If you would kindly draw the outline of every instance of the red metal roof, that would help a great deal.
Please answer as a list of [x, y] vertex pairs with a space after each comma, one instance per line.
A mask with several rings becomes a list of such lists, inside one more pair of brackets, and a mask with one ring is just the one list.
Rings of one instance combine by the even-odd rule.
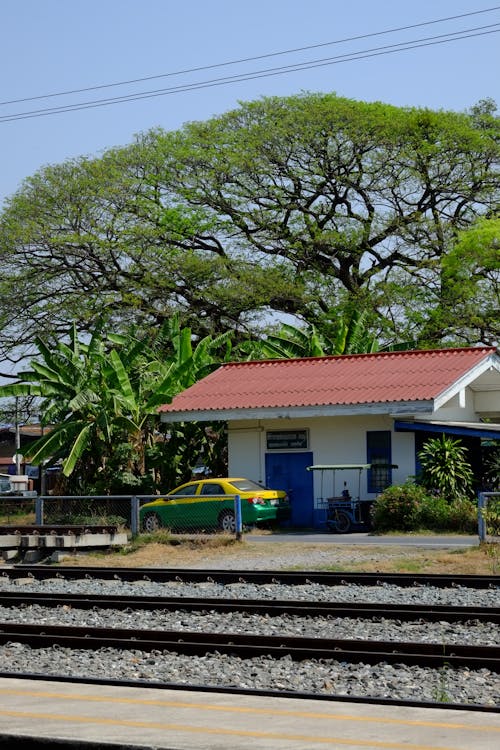
[[163, 413], [230, 410], [235, 409], [302, 407], [329, 405], [348, 405], [393, 402], [424, 401], [434, 399], [470, 370], [496, 352], [494, 347], [453, 348], [451, 349], [406, 351], [310, 358], [256, 361], [226, 364], [175, 397], [172, 402], [159, 408]]

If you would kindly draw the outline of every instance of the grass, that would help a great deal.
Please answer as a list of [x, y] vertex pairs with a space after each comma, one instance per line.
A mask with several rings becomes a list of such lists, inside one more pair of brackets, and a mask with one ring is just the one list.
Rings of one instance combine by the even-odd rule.
[[[333, 536], [331, 541], [321, 543], [288, 541], [273, 542], [271, 531], [267, 542], [253, 541], [253, 532], [246, 533], [240, 543], [231, 536], [221, 534], [190, 536], [172, 535], [165, 529], [152, 534], [141, 534], [124, 547], [115, 550], [79, 553], [65, 559], [62, 564], [104, 567], [150, 567], [262, 569], [279, 570], [311, 570], [395, 573], [500, 575], [500, 543], [486, 543], [468, 548], [432, 549], [421, 547], [387, 546], [377, 545], [377, 536], [373, 536], [373, 546], [336, 544]], [[0, 524], [34, 524], [34, 514], [0, 514]], [[413, 538], [419, 535], [407, 534]]]
[[432, 549], [415, 547], [393, 546], [338, 545], [334, 542], [318, 543], [272, 542], [252, 541], [251, 534], [239, 542], [230, 536], [221, 535], [179, 538], [172, 537], [165, 531], [147, 535], [141, 535], [127, 546], [114, 551], [80, 553], [65, 559], [61, 564], [106, 567], [156, 567], [289, 570], [311, 570], [396, 573], [500, 575], [500, 544], [485, 544], [463, 549]]

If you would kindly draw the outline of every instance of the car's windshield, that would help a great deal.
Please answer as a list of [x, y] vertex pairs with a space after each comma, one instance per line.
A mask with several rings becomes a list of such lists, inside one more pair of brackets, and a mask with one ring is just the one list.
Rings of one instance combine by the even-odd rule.
[[266, 489], [266, 488], [251, 480], [243, 479], [233, 480], [231, 483], [235, 488], [241, 491], [261, 491]]

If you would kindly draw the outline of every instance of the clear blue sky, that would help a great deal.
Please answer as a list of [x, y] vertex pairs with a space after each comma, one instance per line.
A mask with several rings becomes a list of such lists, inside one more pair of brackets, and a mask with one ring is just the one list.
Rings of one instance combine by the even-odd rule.
[[[353, 0], [180, 0], [0, 0], [2, 102], [151, 76], [314, 45], [494, 7], [488, 0]], [[111, 147], [130, 143], [136, 134], [157, 126], [172, 130], [191, 120], [202, 120], [235, 107], [239, 101], [271, 95], [289, 95], [304, 91], [331, 91], [354, 99], [462, 111], [488, 96], [500, 103], [500, 34], [494, 33], [421, 48], [268, 77], [56, 115], [0, 122], [1, 142], [0, 203], [19, 188], [23, 180], [41, 167], [82, 155], [97, 155]], [[295, 63], [500, 23], [500, 10], [442, 23], [210, 70], [56, 98], [0, 105], [0, 117], [42, 108], [140, 92]]]

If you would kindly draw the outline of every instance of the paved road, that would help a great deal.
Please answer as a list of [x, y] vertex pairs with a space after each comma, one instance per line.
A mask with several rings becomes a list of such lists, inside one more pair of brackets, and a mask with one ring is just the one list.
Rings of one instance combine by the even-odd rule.
[[261, 535], [252, 534], [251, 538], [252, 542], [287, 542], [316, 544], [321, 543], [339, 545], [401, 546], [435, 548], [467, 548], [479, 546], [479, 536], [449, 536], [445, 535], [441, 536], [375, 536], [365, 532], [361, 533], [340, 534], [304, 532], [291, 532], [283, 534]]

